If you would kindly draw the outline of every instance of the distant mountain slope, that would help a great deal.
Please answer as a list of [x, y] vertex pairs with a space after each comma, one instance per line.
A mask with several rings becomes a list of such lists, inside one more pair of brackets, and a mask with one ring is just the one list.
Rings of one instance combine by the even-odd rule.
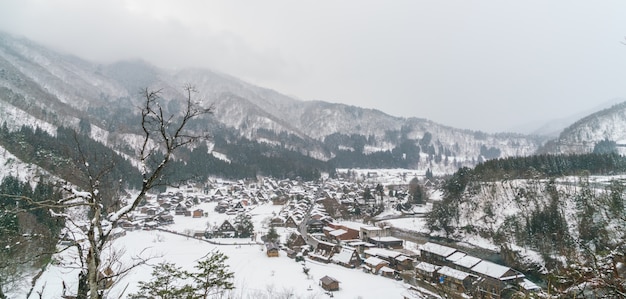
[[596, 143], [607, 140], [615, 142], [619, 145], [626, 145], [626, 102], [622, 102], [611, 107], [589, 115], [577, 121], [562, 131], [558, 138], [547, 143], [541, 150], [541, 152], [550, 153], [588, 153], [593, 151]]
[[[145, 88], [161, 89], [163, 98], [167, 101], [166, 112], [174, 113], [182, 106], [182, 85], [193, 84], [198, 92], [197, 98], [207, 105], [214, 105], [215, 113], [200, 130], [212, 130], [217, 134], [231, 133], [215, 138], [230, 143], [242, 142], [241, 137], [322, 161], [335, 160], [353, 155], [370, 155], [376, 153], [393, 153], [395, 162], [380, 165], [390, 167], [410, 167], [451, 173], [461, 166], [471, 166], [484, 159], [533, 154], [543, 143], [546, 138], [514, 134], [493, 134], [453, 128], [421, 118], [404, 118], [391, 116], [377, 110], [320, 101], [304, 101], [292, 98], [275, 91], [250, 84], [228, 75], [205, 69], [162, 70], [142, 61], [122, 61], [108, 65], [99, 65], [71, 56], [60, 54], [35, 43], [0, 33], [0, 101], [5, 103], [0, 113], [26, 114], [31, 116], [23, 124], [33, 127], [45, 124], [47, 131], [53, 134], [56, 126], [77, 127], [81, 121], [91, 123], [93, 137], [118, 150], [127, 150], [128, 135], [136, 133], [137, 106], [141, 100], [140, 91]], [[229, 159], [234, 153], [220, 152], [221, 157]], [[20, 122], [11, 124], [12, 129], [19, 128]], [[364, 162], [361, 167], [371, 166]]]

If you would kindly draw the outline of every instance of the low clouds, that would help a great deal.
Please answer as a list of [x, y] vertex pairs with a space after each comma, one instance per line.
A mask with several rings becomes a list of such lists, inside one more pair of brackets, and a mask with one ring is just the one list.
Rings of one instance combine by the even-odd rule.
[[621, 2], [592, 3], [571, 1], [528, 1], [510, 4], [499, 1], [395, 1], [388, 3], [373, 1], [191, 1], [139, 0], [131, 1], [25, 0], [2, 0], [0, 28], [10, 33], [21, 35], [59, 50], [102, 63], [123, 59], [141, 58], [164, 68], [207, 67], [307, 100], [317, 99], [379, 109], [393, 115], [427, 118], [447, 125], [493, 132], [506, 130], [520, 124], [564, 117], [618, 97], [626, 97], [626, 86], [621, 81], [626, 75], [626, 47], [620, 43], [626, 35], [626, 5]]

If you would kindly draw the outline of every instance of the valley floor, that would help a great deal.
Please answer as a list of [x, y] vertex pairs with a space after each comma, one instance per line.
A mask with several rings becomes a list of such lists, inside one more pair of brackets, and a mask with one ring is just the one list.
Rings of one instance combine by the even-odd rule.
[[[112, 288], [107, 291], [107, 298], [126, 298], [130, 294], [138, 292], [138, 281], [147, 281], [151, 278], [152, 266], [162, 262], [170, 262], [191, 271], [197, 261], [213, 251], [223, 252], [229, 257], [227, 263], [234, 274], [235, 289], [229, 294], [229, 298], [325, 298], [329, 297], [319, 285], [319, 278], [328, 275], [340, 281], [340, 290], [334, 293], [334, 298], [400, 298], [409, 286], [403, 282], [363, 272], [357, 269], [350, 269], [334, 264], [324, 264], [306, 259], [306, 267], [310, 268], [308, 276], [303, 272], [303, 265], [287, 257], [285, 252], [281, 251], [279, 257], [267, 257], [263, 244], [249, 239], [212, 239], [227, 245], [215, 245], [206, 241], [159, 230], [138, 230], [128, 232], [113, 242], [110, 254], [120, 254], [119, 262], [129, 265], [135, 261], [137, 257], [151, 258], [147, 264], [135, 268], [128, 274], [118, 279]], [[55, 256], [55, 262], [49, 266], [37, 282], [29, 298], [60, 298], [63, 294], [63, 285], [70, 294], [75, 291], [78, 272], [70, 266], [76, 261], [71, 249]], [[169, 225], [166, 229], [183, 234], [187, 234], [192, 231], [205, 229], [207, 222], [211, 223], [222, 221], [224, 214], [210, 213], [208, 217], [196, 218], [180, 216], [175, 216], [175, 224]], [[263, 222], [281, 207], [268, 204], [258, 206], [251, 212], [257, 231], [264, 231]], [[212, 211], [212, 203], [204, 203], [205, 211]], [[17, 298], [25, 298], [25, 294], [13, 294]]]

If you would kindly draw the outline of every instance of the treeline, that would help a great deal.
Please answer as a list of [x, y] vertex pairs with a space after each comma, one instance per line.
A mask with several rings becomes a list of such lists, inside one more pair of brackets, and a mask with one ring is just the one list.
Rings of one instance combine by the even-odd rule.
[[[335, 157], [328, 161], [336, 167], [341, 168], [416, 168], [420, 160], [420, 147], [414, 141], [406, 140], [391, 150], [368, 153], [363, 153], [364, 144], [357, 141], [353, 142], [354, 150], [342, 150], [337, 147]], [[365, 137], [359, 138], [353, 135], [354, 140], [365, 141]], [[339, 139], [337, 136], [330, 138], [335, 141]], [[328, 144], [328, 138], [324, 141]]]
[[[426, 214], [426, 225], [431, 232], [440, 232], [447, 237], [458, 238], [462, 235], [478, 235], [501, 247], [503, 257], [506, 263], [521, 270], [527, 270], [546, 279], [560, 277], [557, 288], [564, 290], [581, 283], [579, 269], [591, 269], [595, 271], [584, 273], [590, 281], [609, 281], [605, 285], [613, 285], [616, 276], [604, 274], [612, 270], [613, 252], [622, 252], [626, 242], [626, 235], [622, 232], [626, 219], [626, 208], [624, 198], [625, 184], [619, 179], [600, 183], [590, 180], [590, 175], [622, 174], [626, 171], [625, 158], [612, 154], [559, 155], [544, 155], [491, 160], [480, 164], [474, 169], [463, 167], [444, 181], [442, 185], [443, 196], [441, 200], [433, 202], [432, 210]], [[544, 265], [525, 264], [511, 248], [511, 244], [535, 250], [541, 254]], [[575, 176], [579, 179], [558, 180], [563, 176]], [[545, 275], [546, 268], [549, 274]]]
[[327, 163], [280, 147], [257, 142], [242, 137], [234, 142], [228, 142], [219, 136], [213, 139], [215, 143], [213, 151], [226, 154], [229, 161], [222, 160], [210, 154], [206, 144], [202, 144], [194, 149], [181, 154], [185, 156], [184, 161], [177, 161], [168, 166], [173, 171], [169, 175], [171, 179], [181, 181], [204, 181], [210, 176], [218, 176], [231, 179], [248, 178], [255, 178], [260, 175], [278, 178], [299, 178], [305, 180], [318, 180], [321, 176], [321, 172], [331, 171]]
[[489, 160], [479, 164], [472, 170], [473, 174], [483, 180], [518, 179], [527, 179], [539, 177], [543, 178], [573, 175], [579, 175], [585, 173], [596, 175], [606, 175], [626, 171], [626, 159], [615, 153], [593, 153], [589, 154], [553, 155], [539, 155], [524, 157], [512, 157]]
[[10, 132], [5, 122], [0, 129], [0, 144], [6, 149], [24, 162], [34, 164], [53, 173], [74, 184], [83, 188], [88, 188], [86, 179], [90, 175], [86, 173], [88, 164], [91, 176], [101, 175], [100, 179], [101, 183], [111, 183], [120, 184], [119, 188], [138, 188], [141, 184], [141, 176], [138, 170], [127, 160], [105, 145], [90, 138], [85, 134], [77, 132], [70, 128], [58, 127], [55, 137], [38, 128], [34, 129], [23, 125], [20, 130]]
[[21, 272], [21, 267], [39, 267], [45, 264], [55, 249], [61, 230], [64, 226], [62, 218], [52, 216], [48, 210], [37, 206], [37, 202], [59, 199], [61, 195], [54, 186], [40, 178], [34, 189], [27, 183], [22, 182], [17, 178], [7, 175], [0, 184], [0, 237], [0, 276], [3, 280], [0, 285], [9, 283], [13, 276]]

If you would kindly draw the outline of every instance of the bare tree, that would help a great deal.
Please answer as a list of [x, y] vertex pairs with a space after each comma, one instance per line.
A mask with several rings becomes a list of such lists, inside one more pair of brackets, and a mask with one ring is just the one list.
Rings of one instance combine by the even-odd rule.
[[[106, 270], [111, 261], [103, 261], [103, 253], [111, 241], [111, 234], [118, 222], [136, 209], [149, 191], [156, 186], [165, 184], [166, 180], [165, 168], [173, 160], [175, 152], [182, 147], [190, 146], [209, 137], [206, 133], [194, 133], [188, 128], [191, 121], [212, 113], [213, 107], [204, 108], [194, 100], [197, 90], [189, 84], [184, 88], [186, 99], [185, 106], [175, 115], [166, 113], [161, 104], [161, 90], [152, 91], [146, 88], [142, 93], [141, 120], [142, 139], [137, 154], [137, 159], [142, 177], [141, 186], [137, 193], [125, 202], [113, 202], [110, 191], [118, 187], [104, 177], [115, 165], [114, 163], [98, 168], [90, 164], [86, 151], [78, 145], [80, 173], [87, 187], [80, 191], [66, 184], [66, 195], [61, 200], [36, 202], [38, 208], [50, 208], [52, 213], [65, 219], [68, 227], [74, 227], [73, 233], [84, 235], [85, 242], [80, 242], [75, 237], [73, 246], [77, 249], [80, 272], [78, 279], [77, 298], [103, 298], [104, 290], [113, 277], [123, 274], [136, 265], [131, 265], [114, 274]], [[78, 209], [89, 219], [83, 223], [79, 223], [67, 211], [71, 209]], [[57, 213], [52, 212], [52, 207], [56, 210], [61, 209], [65, 212]]]

